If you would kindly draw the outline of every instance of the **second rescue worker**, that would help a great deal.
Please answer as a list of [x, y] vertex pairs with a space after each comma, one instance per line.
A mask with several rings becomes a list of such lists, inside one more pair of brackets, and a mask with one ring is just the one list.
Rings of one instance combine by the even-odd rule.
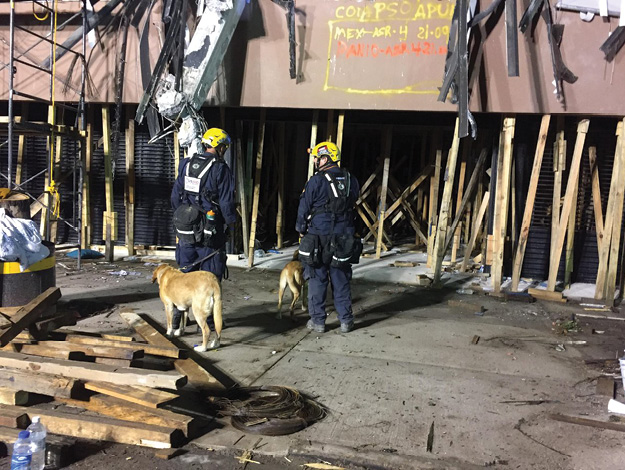
[[307, 328], [320, 333], [325, 331], [326, 312], [325, 306], [328, 283], [331, 282], [335, 309], [339, 318], [341, 332], [346, 333], [354, 328], [350, 283], [352, 276], [351, 264], [357, 263], [362, 249], [360, 239], [355, 237], [354, 221], [355, 217], [354, 207], [360, 191], [359, 183], [355, 177], [339, 166], [341, 155], [339, 148], [333, 142], [322, 142], [314, 147], [310, 153], [313, 158], [317, 173], [309, 179], [300, 198], [296, 225], [296, 229], [302, 237], [299, 248], [299, 255], [304, 265], [304, 277], [308, 282], [308, 306], [310, 317]]

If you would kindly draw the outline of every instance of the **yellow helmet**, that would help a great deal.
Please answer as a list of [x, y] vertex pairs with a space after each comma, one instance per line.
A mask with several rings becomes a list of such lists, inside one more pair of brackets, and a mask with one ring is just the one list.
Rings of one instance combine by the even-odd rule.
[[231, 144], [231, 140], [228, 134], [224, 130], [217, 128], [212, 128], [207, 130], [204, 134], [202, 138], [202, 143], [213, 148], [216, 148], [223, 144], [224, 150], [228, 148]]
[[318, 144], [312, 149], [311, 154], [314, 158], [320, 158], [325, 156], [329, 157], [332, 162], [339, 163], [341, 159], [341, 154], [340, 150], [337, 145], [331, 142], [327, 141]]

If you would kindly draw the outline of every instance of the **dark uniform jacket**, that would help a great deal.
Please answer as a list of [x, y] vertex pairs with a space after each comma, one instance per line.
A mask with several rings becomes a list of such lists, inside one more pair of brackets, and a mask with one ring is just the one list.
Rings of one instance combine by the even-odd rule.
[[342, 169], [334, 165], [326, 169], [319, 171], [309, 179], [300, 198], [296, 226], [296, 230], [300, 233], [308, 233], [318, 235], [340, 234], [353, 235], [355, 231], [354, 224], [355, 212], [353, 208], [360, 192], [360, 186], [358, 180], [350, 173], [349, 180], [350, 190], [348, 200], [350, 210], [346, 213], [337, 215], [332, 230], [332, 218], [333, 214], [324, 210], [331, 191], [330, 185], [323, 172], [328, 172], [339, 182], [347, 184]]
[[[189, 157], [180, 166], [178, 176], [174, 184], [171, 196], [171, 204], [174, 211], [182, 204], [192, 205], [205, 213], [212, 210], [218, 214], [216, 221], [217, 225], [223, 227], [224, 223], [229, 225], [236, 223], [236, 213], [234, 195], [234, 179], [231, 170], [223, 160], [215, 160], [201, 182], [200, 194], [196, 194], [185, 191], [185, 176], [187, 172], [187, 167], [193, 159]], [[204, 153], [201, 158], [214, 159], [213, 155], [209, 153]]]

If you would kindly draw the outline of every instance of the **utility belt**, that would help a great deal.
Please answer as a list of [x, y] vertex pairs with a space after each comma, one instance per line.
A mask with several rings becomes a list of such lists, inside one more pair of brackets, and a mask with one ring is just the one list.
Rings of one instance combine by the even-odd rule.
[[353, 235], [341, 234], [334, 234], [330, 235], [323, 241], [319, 235], [307, 233], [300, 242], [299, 249], [299, 259], [304, 263], [314, 267], [319, 267], [323, 265], [327, 265], [338, 268], [342, 268], [354, 264], [358, 264], [363, 247], [361, 239]]
[[[198, 245], [207, 247], [216, 248], [220, 242], [219, 238], [217, 221], [208, 219], [205, 213], [193, 206], [186, 204], [182, 204], [175, 210], [173, 218], [174, 229], [180, 245]], [[215, 213], [215, 219], [219, 216]]]

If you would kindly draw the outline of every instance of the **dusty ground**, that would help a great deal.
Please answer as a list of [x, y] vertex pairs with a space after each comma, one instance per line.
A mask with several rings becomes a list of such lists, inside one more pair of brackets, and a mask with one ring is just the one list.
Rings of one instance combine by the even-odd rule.
[[[215, 372], [232, 385], [290, 385], [314, 397], [331, 411], [328, 418], [292, 436], [274, 437], [245, 436], [226, 423], [184, 447], [187, 453], [166, 462], [155, 458], [152, 450], [109, 444], [104, 450], [94, 448], [69, 468], [102, 468], [129, 460], [138, 468], [244, 468], [232, 457], [256, 446], [255, 457], [267, 469], [299, 468], [305, 462], [329, 462], [351, 468], [425, 469], [436, 468], [480, 468], [588, 469], [619, 468], [625, 459], [622, 433], [557, 422], [548, 417], [553, 412], [608, 421], [607, 398], [595, 395], [596, 378], [602, 373], [599, 367], [584, 364], [588, 359], [612, 359], [625, 348], [624, 322], [600, 320], [580, 321], [581, 331], [561, 336], [552, 323], [583, 311], [580, 306], [549, 303], [506, 303], [483, 295], [461, 296], [450, 290], [435, 290], [409, 286], [356, 281], [353, 288], [357, 330], [347, 335], [338, 334], [336, 314], [329, 317], [329, 331], [320, 336], [304, 329], [306, 317], [300, 310], [296, 322], [275, 320], [277, 271], [230, 269], [230, 279], [223, 283], [226, 325], [220, 350], [205, 353]], [[86, 313], [93, 305], [129, 306], [164, 323], [164, 314], [156, 286], [150, 283], [151, 268], [143, 262], [89, 263], [81, 274], [58, 267], [57, 283], [62, 289], [64, 301]], [[114, 309], [82, 319], [75, 329], [131, 333]], [[446, 302], [451, 299], [479, 303], [487, 309], [483, 315], [450, 307]], [[183, 340], [191, 347], [200, 340], [194, 328]], [[433, 452], [426, 452], [426, 441], [433, 423]], [[586, 345], [565, 344], [572, 340], [586, 340]], [[620, 384], [616, 398], [624, 400]], [[126, 277], [109, 273], [126, 270]], [[471, 344], [475, 335], [480, 337], [477, 344]]]

